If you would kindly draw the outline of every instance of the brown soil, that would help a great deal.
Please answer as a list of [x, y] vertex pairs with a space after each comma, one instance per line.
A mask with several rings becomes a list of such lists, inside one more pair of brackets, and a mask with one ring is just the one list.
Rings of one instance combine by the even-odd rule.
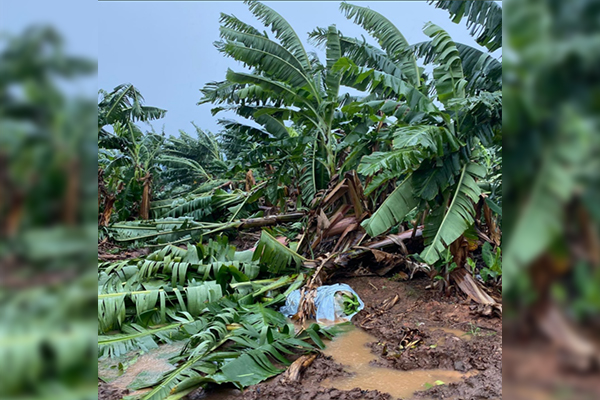
[[[454, 295], [448, 298], [436, 292], [424, 289], [431, 282], [427, 279], [416, 279], [412, 281], [400, 282], [381, 277], [364, 276], [337, 280], [349, 284], [359, 295], [367, 307], [352, 320], [355, 325], [361, 327], [380, 340], [370, 344], [372, 351], [379, 359], [374, 363], [379, 366], [403, 370], [426, 369], [446, 369], [469, 373], [462, 381], [434, 387], [428, 390], [415, 393], [414, 399], [448, 398], [471, 399], [502, 399], [502, 319], [479, 316], [472, 308], [470, 302]], [[299, 383], [286, 383], [280, 376], [249, 388], [237, 398], [245, 400], [312, 400], [393, 399], [389, 394], [376, 391], [365, 391], [358, 388], [348, 391], [319, 386], [324, 380], [348, 375], [343, 366], [335, 362], [329, 357], [321, 356], [304, 372]], [[422, 339], [415, 347], [402, 351], [399, 347], [403, 339], [411, 341]], [[382, 302], [395, 296], [399, 298], [396, 304], [385, 311]], [[450, 328], [456, 332], [465, 332], [464, 336], [444, 331], [439, 328]]]
[[116, 387], [110, 384], [99, 381], [98, 388], [98, 400], [119, 400], [128, 395], [129, 394], [129, 390]]
[[[354, 324], [361, 327], [381, 341], [371, 344], [372, 351], [379, 356], [378, 365], [403, 370], [440, 368], [475, 373], [461, 382], [438, 386], [423, 392], [416, 393], [415, 398], [452, 398], [485, 399], [502, 397], [502, 319], [483, 317], [473, 311], [470, 302], [455, 295], [446, 297], [437, 292], [424, 289], [431, 282], [427, 279], [417, 279], [412, 281], [398, 282], [380, 277], [359, 277], [344, 279], [360, 296], [366, 305], [365, 309], [353, 319]], [[386, 311], [381, 306], [383, 301], [396, 295], [400, 298], [393, 307]], [[471, 334], [468, 338], [444, 331], [439, 328], [449, 328]], [[398, 347], [404, 339], [404, 344], [421, 340], [415, 347], [404, 350]]]
[[348, 375], [344, 370], [343, 366], [334, 362], [331, 357], [319, 356], [303, 374], [301, 382], [285, 382], [282, 375], [247, 389], [244, 393], [243, 400], [332, 400], [389, 400], [392, 396], [376, 391], [364, 391], [358, 388], [348, 391], [344, 391], [336, 389], [320, 387], [320, 383], [328, 378], [334, 378]]

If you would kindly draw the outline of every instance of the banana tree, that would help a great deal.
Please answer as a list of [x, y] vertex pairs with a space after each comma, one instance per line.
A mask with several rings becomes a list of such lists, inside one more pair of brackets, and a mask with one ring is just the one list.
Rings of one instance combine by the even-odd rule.
[[[161, 118], [166, 114], [166, 110], [144, 105], [144, 100], [139, 90], [129, 83], [114, 87], [113, 92], [99, 91], [98, 118], [99, 178], [103, 178], [99, 183], [99, 206], [101, 210], [99, 217], [99, 225], [104, 226], [109, 225], [114, 205], [118, 211], [120, 220], [125, 220], [137, 215], [144, 220], [149, 218], [153, 176], [159, 171], [156, 160], [164, 140], [163, 136], [155, 133], [144, 134], [134, 122], [139, 121], [148, 121]], [[105, 129], [109, 125], [111, 130]], [[137, 213], [131, 210], [136, 209]]]
[[[315, 56], [308, 53], [298, 36], [289, 23], [275, 11], [260, 2], [246, 1], [250, 11], [275, 35], [271, 40], [268, 35], [230, 15], [222, 14], [220, 32], [222, 40], [216, 44], [219, 51], [251, 68], [250, 72], [227, 72], [225, 81], [209, 83], [202, 90], [204, 96], [199, 103], [211, 103], [222, 106], [213, 109], [215, 113], [225, 109], [233, 110], [239, 115], [254, 121], [264, 128], [257, 130], [246, 130], [269, 145], [279, 147], [281, 154], [295, 161], [297, 156], [302, 157], [296, 182], [302, 188], [304, 201], [309, 202], [336, 172], [336, 146], [337, 138], [333, 128], [335, 111], [338, 107], [341, 76], [333, 67], [340, 57], [340, 35], [334, 25], [327, 28], [326, 51], [326, 63], [322, 64]], [[289, 124], [294, 124], [295, 128], [291, 129]]]
[[[422, 93], [427, 94], [428, 90], [423, 73], [423, 68], [416, 66], [416, 60], [422, 58], [425, 64], [432, 64], [435, 54], [431, 40], [410, 45], [395, 26], [381, 14], [369, 8], [343, 3], [339, 6], [345, 16], [361, 26], [380, 43], [381, 48], [369, 44], [364, 40], [342, 36], [340, 38], [342, 57], [346, 57], [359, 66], [373, 69], [390, 80], [394, 78], [403, 78], [406, 83], [421, 89]], [[471, 34], [480, 34], [476, 40], [491, 52], [501, 47], [501, 8], [493, 2], [474, 2], [430, 1], [438, 7], [448, 8], [457, 23], [461, 21], [463, 13], [468, 13], [468, 27], [472, 28]], [[454, 43], [459, 52], [465, 77], [468, 81], [467, 92], [472, 95], [481, 90], [493, 92], [501, 89], [502, 79], [502, 64], [496, 57], [480, 49], [461, 43]], [[308, 36], [318, 44], [323, 43], [326, 31], [322, 28], [317, 28]], [[354, 86], [350, 81], [349, 86]], [[362, 77], [361, 82], [366, 78]]]
[[[104, 200], [101, 209], [100, 225], [105, 226], [110, 223], [113, 203], [119, 215], [119, 220], [127, 220], [137, 216], [147, 220], [150, 216], [150, 202], [152, 194], [152, 178], [161, 171], [158, 159], [164, 140], [164, 136], [153, 133], [143, 133], [132, 121], [125, 124], [118, 122], [113, 125], [114, 133], [110, 134], [113, 141], [100, 141], [105, 147], [99, 149], [99, 173], [104, 180], [98, 184], [102, 185]], [[111, 148], [109, 142], [119, 144]]]
[[467, 0], [463, 1], [441, 0], [428, 0], [429, 4], [434, 4], [436, 8], [448, 10], [453, 22], [458, 24], [465, 17], [467, 26], [470, 30], [470, 34], [475, 37], [477, 43], [486, 48], [491, 52], [502, 48], [502, 7], [494, 1], [479, 1]]
[[[478, 203], [481, 192], [478, 182], [485, 177], [485, 169], [473, 161], [479, 157], [476, 153], [480, 145], [489, 146], [499, 143], [501, 136], [501, 93], [498, 89], [502, 81], [492, 81], [493, 74], [484, 75], [475, 73], [482, 66], [473, 61], [474, 53], [462, 46], [462, 54], [470, 57], [465, 63], [457, 45], [443, 29], [429, 22], [423, 30], [432, 40], [425, 45], [410, 46], [395, 27], [385, 17], [370, 9], [342, 3], [341, 8], [348, 18], [353, 19], [375, 37], [382, 46], [382, 50], [355, 40], [343, 39], [345, 54], [355, 56], [355, 60], [362, 62], [362, 66], [347, 58], [341, 60], [339, 65], [347, 78], [367, 81], [367, 87], [389, 96], [393, 91], [385, 88], [394, 86], [398, 101], [381, 102], [381, 107], [399, 119], [390, 129], [393, 137], [392, 151], [376, 152], [363, 157], [358, 170], [361, 174], [374, 178], [365, 193], [370, 193], [390, 180], [399, 182], [395, 189], [363, 225], [369, 234], [373, 236], [383, 233], [402, 221], [411, 212], [421, 215], [427, 211], [424, 233], [426, 247], [420, 256], [431, 265], [439, 260], [443, 251], [456, 240], [473, 224], [475, 216], [474, 203]], [[415, 67], [412, 60], [427, 52], [426, 61], [434, 64], [431, 90], [435, 97], [425, 100], [419, 98], [418, 94], [425, 95], [428, 91], [417, 91], [415, 75], [420, 69]], [[479, 58], [483, 64], [497, 66], [497, 62], [480, 52]], [[312, 34], [315, 39], [322, 37], [318, 31]], [[469, 79], [475, 80], [478, 84], [469, 86]], [[421, 89], [427, 86], [426, 82], [419, 82]], [[470, 69], [468, 75], [463, 68], [466, 64]], [[497, 90], [486, 91], [489, 87]]]
[[192, 122], [195, 130], [195, 136], [190, 135], [183, 130], [179, 130], [179, 137], [173, 136], [166, 138], [163, 151], [159, 158], [160, 163], [166, 167], [161, 173], [157, 182], [158, 191], [157, 198], [162, 199], [177, 196], [197, 190], [201, 187], [215, 182], [215, 177], [225, 178], [229, 177], [227, 164], [223, 147], [217, 135], [202, 129]]
[[99, 90], [98, 116], [98, 129], [99, 139], [106, 139], [111, 136], [109, 132], [104, 129], [107, 126], [111, 126], [117, 123], [125, 124], [129, 122], [147, 121], [159, 119], [164, 117], [167, 111], [157, 107], [144, 105], [144, 99], [139, 90], [131, 84], [121, 84], [114, 88], [110, 93], [103, 90]]

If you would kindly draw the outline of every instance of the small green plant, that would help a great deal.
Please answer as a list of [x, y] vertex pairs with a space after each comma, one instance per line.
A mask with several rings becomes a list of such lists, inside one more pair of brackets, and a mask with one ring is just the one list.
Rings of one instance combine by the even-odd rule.
[[440, 380], [436, 380], [433, 384], [426, 382], [424, 385], [425, 389], [427, 390], [435, 386], [445, 385], [444, 384], [446, 383]]
[[453, 256], [449, 248], [447, 248], [441, 253], [441, 257], [436, 262], [433, 266], [438, 273], [433, 279], [437, 281], [442, 281], [442, 283], [445, 287], [449, 287], [449, 274], [453, 271], [459, 267], [453, 260]]
[[467, 260], [467, 265], [468, 265], [472, 276], [475, 276], [476, 270], [476, 263], [473, 259], [469, 258]]
[[481, 335], [481, 328], [480, 328], [476, 325], [472, 323], [469, 323], [469, 329], [466, 334], [469, 335], [473, 336], [477, 336]]
[[502, 276], [502, 271], [501, 248], [497, 247], [494, 251], [490, 243], [486, 242], [482, 249], [482, 256], [484, 263], [487, 265], [481, 269], [480, 273], [483, 281], [487, 282], [490, 277], [495, 280]]

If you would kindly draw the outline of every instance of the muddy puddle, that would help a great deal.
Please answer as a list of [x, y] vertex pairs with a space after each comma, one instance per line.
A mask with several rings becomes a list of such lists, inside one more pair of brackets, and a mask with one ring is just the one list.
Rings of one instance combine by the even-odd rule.
[[347, 371], [354, 374], [348, 377], [338, 377], [334, 379], [327, 379], [320, 384], [324, 387], [333, 387], [340, 390], [350, 390], [354, 388], [359, 388], [365, 390], [377, 390], [391, 394], [393, 398], [410, 398], [415, 392], [425, 390], [431, 386], [451, 383], [460, 381], [465, 374], [457, 371], [436, 369], [432, 370], [418, 370], [404, 371], [370, 365], [370, 361], [375, 360], [376, 357], [365, 344], [378, 341], [375, 337], [358, 328], [354, 328], [335, 337], [327, 346], [323, 353], [333, 357], [334, 361], [343, 364]]

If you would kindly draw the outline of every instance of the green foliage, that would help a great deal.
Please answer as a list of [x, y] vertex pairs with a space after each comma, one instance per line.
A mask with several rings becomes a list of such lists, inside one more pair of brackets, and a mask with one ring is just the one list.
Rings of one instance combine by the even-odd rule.
[[327, 335], [316, 324], [298, 334], [282, 315], [266, 306], [281, 303], [290, 292], [302, 285], [305, 276], [284, 276], [257, 280], [262, 272], [258, 264], [273, 266], [282, 250], [287, 252], [285, 257], [299, 261], [303, 259], [265, 233], [257, 248], [254, 261], [228, 244], [224, 236], [206, 244], [190, 245], [185, 249], [169, 245], [143, 258], [99, 264], [98, 295], [98, 323], [99, 329], [98, 348], [100, 357], [116, 357], [133, 350], [149, 351], [163, 344], [183, 340], [186, 344], [182, 352], [174, 361], [177, 365], [175, 370], [165, 373], [143, 398], [148, 399], [162, 399], [198, 385], [232, 383], [241, 388], [258, 383], [281, 372], [274, 363], [289, 365], [286, 355], [292, 354], [292, 350], [310, 350], [315, 346], [324, 347], [319, 335]]
[[348, 19], [354, 19], [354, 22], [362, 27], [378, 40], [382, 48], [393, 62], [399, 66], [407, 82], [415, 86], [419, 85], [420, 72], [414, 56], [407, 41], [395, 25], [382, 15], [368, 8], [354, 5], [347, 3], [341, 2], [340, 9]]
[[[502, 86], [502, 63], [495, 57], [481, 50], [461, 43], [455, 42], [455, 46], [458, 51], [462, 65], [464, 76], [468, 83], [465, 89], [469, 95], [474, 95], [481, 90], [492, 92], [500, 90]], [[429, 64], [434, 61], [436, 54], [435, 49], [431, 41], [427, 41], [418, 43], [412, 46], [418, 58], [422, 58], [425, 64]]]
[[[584, 321], [588, 318], [595, 316], [600, 308], [600, 294], [598, 290], [600, 286], [600, 273], [597, 269], [590, 271], [591, 267], [582, 261], [575, 266], [574, 277], [574, 282], [577, 289], [577, 292], [571, 306], [577, 319], [580, 321]], [[563, 302], [567, 299], [565, 298]]]
[[126, 124], [130, 122], [156, 120], [164, 117], [167, 111], [156, 107], [143, 105], [144, 99], [139, 90], [131, 84], [121, 84], [116, 87], [109, 93], [102, 90], [99, 91], [100, 99], [98, 105], [98, 124], [99, 138], [110, 134], [104, 130], [105, 125]]
[[446, 384], [444, 382], [440, 380], [437, 380], [433, 383], [435, 384], [432, 384], [428, 382], [424, 383], [423, 387], [424, 386], [426, 390], [433, 388], [434, 386], [438, 386]]
[[429, 264], [433, 264], [440, 256], [444, 249], [457, 239], [465, 232], [474, 221], [474, 205], [479, 199], [481, 193], [480, 189], [475, 180], [478, 176], [480, 178], [485, 175], [485, 171], [482, 167], [475, 164], [464, 165], [460, 178], [457, 183], [455, 191], [451, 198], [447, 199], [451, 202], [447, 208], [445, 206], [439, 207], [431, 212], [426, 220], [425, 228], [423, 233], [426, 247], [421, 254], [422, 259]]
[[[457, 46], [443, 29], [430, 23], [423, 30], [433, 41], [412, 48], [417, 56], [424, 56], [426, 62], [434, 62], [433, 82], [439, 100], [446, 109], [440, 110], [430, 102], [417, 101], [416, 93], [423, 94], [401, 82], [395, 83], [396, 78], [381, 71], [361, 69], [350, 60], [341, 58], [337, 67], [363, 85], [362, 89], [376, 91], [383, 87], [394, 87], [387, 95], [394, 94], [411, 105], [411, 110], [401, 102], [388, 101], [379, 106], [380, 112], [393, 113], [397, 120], [389, 130], [393, 136], [392, 151], [381, 151], [363, 156], [357, 171], [373, 178], [366, 190], [371, 195], [380, 187], [401, 178], [400, 183], [369, 219], [362, 223], [370, 236], [378, 235], [401, 223], [416, 206], [417, 214], [429, 209], [424, 232], [426, 247], [421, 256], [426, 263], [435, 264], [441, 252], [468, 229], [474, 223], [474, 203], [478, 203], [482, 185], [494, 192], [494, 200], [500, 200], [498, 193], [499, 186], [498, 165], [488, 148], [498, 145], [501, 129], [501, 95], [496, 67], [500, 64], [483, 53], [462, 45]], [[387, 23], [366, 8], [361, 19], [357, 20], [359, 24], [370, 24], [369, 18], [377, 18], [377, 24]], [[360, 47], [362, 55], [375, 53], [363, 45], [349, 42], [345, 45], [356, 53]], [[322, 32], [316, 30], [312, 35], [315, 40], [322, 40]], [[381, 25], [379, 35], [385, 31], [391, 36], [393, 31]], [[496, 173], [488, 175], [481, 164], [488, 166]], [[363, 10], [362, 8], [342, 5], [349, 10]], [[485, 88], [494, 88], [494, 93], [481, 91]], [[462, 72], [465, 65], [469, 73]], [[470, 87], [467, 79], [473, 80]], [[357, 103], [353, 109], [360, 109]], [[380, 66], [387, 65], [379, 61]]]
[[186, 336], [180, 335], [180, 329], [185, 329], [182, 323], [178, 322], [157, 328], [149, 329], [133, 323], [120, 327], [123, 333], [110, 335], [98, 335], [98, 341], [99, 357], [118, 357], [134, 350], [141, 350], [145, 352], [158, 348], [157, 341], [164, 343], [171, 343], [177, 339], [182, 339]]
[[[239, 138], [229, 133], [224, 134], [228, 148], [238, 160], [238, 164], [247, 165], [251, 168], [262, 169], [268, 164], [275, 173], [269, 173], [265, 178], [274, 183], [267, 186], [274, 188], [280, 184], [297, 187], [301, 192], [304, 205], [310, 205], [318, 190], [324, 189], [330, 178], [336, 171], [336, 139], [333, 133], [334, 115], [339, 106], [339, 91], [343, 73], [334, 67], [341, 56], [340, 34], [334, 26], [329, 27], [324, 41], [326, 49], [326, 66], [314, 57], [309, 57], [300, 40], [288, 22], [273, 10], [262, 3], [252, 1], [247, 3], [251, 12], [267, 27], [275, 33], [275, 38], [271, 39], [231, 16], [223, 15], [221, 19], [221, 41], [216, 43], [217, 50], [253, 69], [249, 72], [227, 72], [225, 81], [210, 83], [201, 90], [204, 96], [199, 102], [227, 106], [213, 108], [214, 113], [230, 109], [245, 118], [251, 119], [262, 127], [258, 129], [230, 121], [224, 121], [225, 125], [242, 134]], [[253, 139], [255, 144], [243, 143], [243, 136]]]
[[296, 267], [299, 267], [305, 259], [281, 243], [267, 232], [268, 231], [263, 230], [255, 251], [253, 257], [254, 262], [260, 260], [261, 264], [265, 265], [270, 272], [277, 274], [284, 272], [291, 264], [295, 264]]
[[424, 29], [424, 33], [432, 38], [432, 45], [435, 49], [435, 56], [433, 61], [436, 65], [433, 72], [438, 99], [446, 105], [449, 100], [456, 98], [463, 98], [465, 95], [465, 89], [467, 82], [464, 77], [460, 55], [455, 44], [447, 33], [440, 27], [429, 22]]
[[490, 243], [486, 242], [482, 248], [482, 258], [487, 267], [481, 268], [480, 274], [484, 282], [487, 282], [489, 278], [496, 280], [502, 276], [502, 269], [501, 248], [497, 247], [494, 251]]
[[151, 203], [151, 209], [157, 218], [168, 218], [191, 217], [196, 221], [216, 221], [229, 219], [238, 215], [241, 208], [245, 207], [247, 216], [249, 210], [256, 210], [251, 205], [261, 193], [262, 186], [256, 188], [253, 192], [247, 193], [240, 190], [235, 190], [229, 193], [221, 189], [215, 190], [209, 193], [190, 194], [170, 200], [164, 200]]
[[[414, 258], [435, 266], [443, 280], [457, 267], [448, 246], [474, 228], [475, 206], [485, 191], [491, 209], [497, 213], [501, 204], [502, 62], [481, 50], [455, 43], [441, 27], [428, 23], [423, 30], [432, 40], [411, 46], [388, 18], [368, 8], [342, 3], [341, 12], [376, 38], [379, 47], [342, 35], [335, 26], [315, 29], [308, 37], [326, 50], [324, 63], [305, 49], [298, 35], [281, 15], [261, 2], [245, 1], [250, 11], [273, 35], [268, 34], [230, 15], [221, 14], [217, 51], [241, 63], [246, 71], [227, 70], [223, 81], [205, 84], [199, 104], [212, 103], [214, 115], [227, 110], [253, 123], [220, 119], [223, 130], [217, 136], [197, 127], [194, 139], [181, 130], [179, 138], [142, 132], [133, 122], [162, 117], [165, 111], [144, 106], [142, 97], [133, 86], [120, 86], [100, 100], [99, 144], [102, 149], [99, 161], [107, 191], [118, 196], [116, 216], [105, 231], [114, 242], [161, 247], [152, 254], [138, 259], [99, 264], [98, 297], [99, 356], [115, 357], [137, 348], [147, 352], [165, 343], [183, 339], [187, 345], [175, 360], [176, 369], [163, 375], [143, 399], [162, 399], [200, 385], [231, 383], [242, 389], [278, 374], [293, 350], [308, 351], [323, 344], [320, 336], [326, 335], [316, 324], [298, 334], [272, 307], [304, 283], [304, 275], [284, 275], [298, 273], [306, 259], [264, 229], [254, 249], [238, 252], [224, 238], [216, 235], [243, 227], [251, 213], [313, 207], [332, 179], [355, 169], [366, 182], [365, 206], [372, 214], [361, 223], [369, 236], [382, 235], [410, 219], [419, 220], [426, 213], [423, 252]], [[470, 25], [484, 27], [478, 41], [493, 48], [497, 35], [488, 30], [495, 20], [494, 8], [465, 3], [464, 7], [438, 2], [459, 20], [465, 14]], [[154, 177], [157, 195], [151, 205], [153, 220], [135, 221], [144, 176]], [[496, 278], [502, 275], [500, 251], [483, 246], [485, 265], [480, 274]], [[345, 314], [354, 314], [359, 304], [355, 296], [343, 295], [340, 301]], [[306, 231], [301, 222], [276, 231], [290, 238]], [[364, 97], [340, 95], [344, 86], [367, 92]], [[432, 80], [417, 63], [418, 57], [434, 67]], [[487, 16], [478, 18], [475, 10], [485, 11]], [[252, 183], [253, 190], [238, 189]], [[188, 242], [186, 249], [174, 245]], [[111, 133], [101, 127], [111, 125]]]
[[471, 0], [463, 1], [441, 0], [430, 0], [429, 3], [434, 4], [436, 8], [440, 8], [445, 9], [449, 12], [453, 22], [460, 23], [464, 16], [467, 21], [467, 27], [471, 29], [471, 35], [476, 37], [477, 43], [485, 47], [490, 51], [494, 51], [502, 47], [502, 7], [492, 1], [475, 1]]
[[417, 199], [415, 199], [411, 182], [411, 177], [407, 177], [387, 198], [372, 216], [372, 217], [362, 223], [362, 225], [370, 236], [374, 236], [378, 235], [386, 231], [392, 226], [397, 224], [402, 221], [407, 214], [417, 205]]
[[[105, 212], [105, 207], [116, 208], [116, 220], [126, 220], [138, 216], [143, 196], [143, 188], [145, 184], [150, 184], [152, 177], [159, 172], [158, 156], [164, 143], [164, 135], [160, 135], [153, 132], [145, 133], [133, 122], [140, 121], [147, 121], [162, 118], [167, 111], [158, 108], [143, 105], [143, 98], [137, 89], [132, 85], [118, 85], [111, 93], [100, 91], [98, 106], [99, 190], [99, 197], [105, 200], [100, 206], [99, 213]], [[105, 129], [106, 125], [110, 125], [112, 132]], [[110, 200], [116, 198], [114, 205]]]
[[472, 276], [475, 276], [476, 270], [476, 263], [473, 259], [469, 258], [467, 258], [467, 265], [469, 266], [470, 270]]
[[[433, 268], [437, 271], [437, 275], [433, 278], [436, 280], [441, 280], [446, 281], [448, 278], [448, 274], [457, 268], [458, 268], [457, 264], [453, 260], [454, 258], [449, 248], [445, 248], [441, 253], [436, 261], [432, 264]], [[414, 255], [414, 258], [421, 262], [425, 262], [420, 255]]]
[[[316, 324], [298, 334], [294, 334], [293, 326], [281, 324], [281, 319], [255, 319], [256, 311], [252, 309], [235, 308], [235, 304], [228, 304], [228, 308], [218, 305], [213, 306], [211, 312], [219, 317], [212, 320], [201, 321], [201, 327], [191, 336], [190, 344], [181, 358], [181, 364], [173, 371], [166, 374], [154, 388], [142, 398], [147, 399], [164, 399], [170, 394], [177, 393], [187, 388], [209, 383], [232, 383], [241, 388], [256, 384], [283, 371], [274, 365], [275, 361], [284, 365], [291, 364], [284, 356], [292, 353], [292, 349], [310, 350], [314, 346], [310, 343], [322, 332]], [[235, 324], [240, 327], [229, 332], [226, 326]], [[227, 349], [222, 348], [227, 343]]]
[[340, 295], [341, 299], [341, 304], [342, 310], [345, 315], [351, 315], [357, 312], [360, 305], [356, 295], [343, 293]]

